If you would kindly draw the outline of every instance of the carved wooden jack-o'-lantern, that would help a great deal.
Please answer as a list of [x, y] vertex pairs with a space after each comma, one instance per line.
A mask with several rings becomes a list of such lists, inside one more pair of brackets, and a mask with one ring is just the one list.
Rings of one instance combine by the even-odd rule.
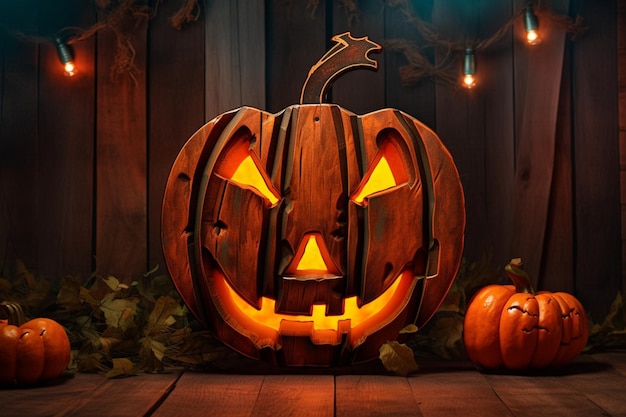
[[170, 173], [163, 202], [162, 233], [164, 251], [169, 271], [186, 305], [221, 341], [248, 356], [288, 365], [328, 365], [369, 360], [378, 356], [378, 349], [386, 340], [395, 340], [401, 329], [412, 322], [421, 327], [434, 313], [446, 295], [458, 268], [462, 251], [465, 220], [463, 193], [453, 160], [436, 135], [422, 123], [395, 109], [383, 109], [360, 117], [336, 105], [322, 103], [327, 88], [336, 76], [354, 67], [378, 68], [368, 54], [382, 48], [366, 38], [355, 39], [347, 33], [332, 37], [336, 44], [312, 69], [302, 91], [301, 105], [293, 105], [274, 115], [248, 106], [220, 115], [198, 130], [182, 148]]

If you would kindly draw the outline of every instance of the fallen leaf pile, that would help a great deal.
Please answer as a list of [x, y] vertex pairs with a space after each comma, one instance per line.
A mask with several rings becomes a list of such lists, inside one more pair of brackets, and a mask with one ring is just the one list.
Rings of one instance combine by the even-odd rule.
[[214, 338], [195, 321], [178, 295], [169, 276], [156, 274], [157, 267], [130, 284], [123, 283], [113, 276], [101, 277], [93, 276], [85, 283], [81, 283], [80, 278], [73, 276], [63, 277], [55, 288], [50, 280], [37, 277], [25, 267], [21, 261], [5, 263], [0, 270], [0, 299], [18, 302], [25, 308], [27, 315], [53, 318], [66, 328], [72, 347], [72, 360], [69, 370], [84, 372], [103, 372], [109, 377], [121, 377], [134, 375], [140, 372], [162, 372], [165, 366], [180, 366], [202, 368], [224, 368], [236, 366], [244, 359]]
[[[56, 282], [36, 276], [20, 261], [0, 263], [0, 300], [21, 303], [28, 317], [48, 317], [62, 324], [68, 333], [72, 347], [72, 359], [70, 370], [76, 372], [101, 372], [112, 378], [134, 375], [140, 372], [162, 372], [166, 366], [188, 367], [206, 370], [244, 368], [249, 365], [249, 361], [224, 345], [196, 322], [180, 298], [168, 274], [158, 274], [158, 268], [153, 269], [128, 285], [111, 276], [102, 277], [93, 275], [85, 282], [76, 276], [66, 276]], [[441, 306], [430, 321], [421, 330], [412, 324], [400, 332], [407, 344], [389, 340], [380, 349], [380, 360], [388, 371], [397, 375], [408, 375], [419, 370], [415, 357], [434, 356], [443, 359], [457, 360], [466, 358], [462, 337], [464, 314], [471, 297], [480, 287], [501, 281], [500, 271], [493, 267], [491, 257], [485, 256], [475, 263], [463, 260], [455, 281]], [[626, 333], [622, 295], [618, 293], [606, 318], [600, 323], [590, 323], [590, 336], [586, 351], [593, 351], [626, 347]]]

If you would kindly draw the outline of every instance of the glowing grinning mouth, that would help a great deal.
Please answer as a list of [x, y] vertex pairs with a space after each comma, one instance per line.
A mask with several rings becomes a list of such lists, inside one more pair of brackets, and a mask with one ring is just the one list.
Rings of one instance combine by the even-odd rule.
[[314, 344], [339, 345], [346, 334], [348, 348], [353, 349], [363, 343], [367, 337], [389, 324], [404, 310], [411, 297], [417, 281], [412, 270], [405, 269], [379, 297], [359, 307], [356, 296], [344, 298], [343, 315], [326, 315], [326, 304], [313, 304], [311, 315], [290, 315], [275, 312], [275, 300], [261, 296], [260, 308], [251, 305], [239, 295], [229, 284], [221, 271], [217, 268], [213, 271], [212, 280], [213, 288], [211, 292], [217, 308], [223, 318], [230, 326], [250, 339], [259, 348], [270, 347], [276, 350], [281, 347], [280, 336], [308, 336]]

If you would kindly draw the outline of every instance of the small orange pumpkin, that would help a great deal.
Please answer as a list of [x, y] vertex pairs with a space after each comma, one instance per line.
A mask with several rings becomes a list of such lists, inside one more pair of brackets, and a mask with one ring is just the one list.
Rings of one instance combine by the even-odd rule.
[[5, 302], [0, 305], [0, 310], [7, 315], [8, 319], [0, 320], [0, 385], [14, 384], [27, 385], [56, 378], [63, 374], [68, 365], [70, 358], [70, 345], [68, 337], [63, 327], [55, 321], [47, 318], [36, 318], [21, 325], [23, 314], [20, 305]]
[[478, 291], [471, 300], [464, 319], [464, 340], [466, 351], [471, 361], [480, 368], [490, 370], [505, 368], [511, 370], [535, 369], [562, 366], [571, 362], [586, 346], [588, 335], [588, 323], [586, 314], [582, 305], [573, 295], [562, 292], [555, 293], [544, 291], [535, 293], [528, 276], [522, 268], [521, 259], [515, 258], [505, 268], [505, 272], [515, 285], [489, 285]]

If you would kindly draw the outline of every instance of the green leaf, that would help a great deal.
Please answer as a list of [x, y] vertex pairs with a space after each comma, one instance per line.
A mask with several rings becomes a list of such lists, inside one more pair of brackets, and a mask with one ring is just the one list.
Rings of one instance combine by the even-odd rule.
[[384, 367], [389, 371], [399, 376], [406, 376], [419, 370], [419, 367], [415, 360], [413, 350], [404, 344], [401, 344], [395, 341], [391, 341], [382, 345], [379, 350], [379, 357], [382, 362]]

